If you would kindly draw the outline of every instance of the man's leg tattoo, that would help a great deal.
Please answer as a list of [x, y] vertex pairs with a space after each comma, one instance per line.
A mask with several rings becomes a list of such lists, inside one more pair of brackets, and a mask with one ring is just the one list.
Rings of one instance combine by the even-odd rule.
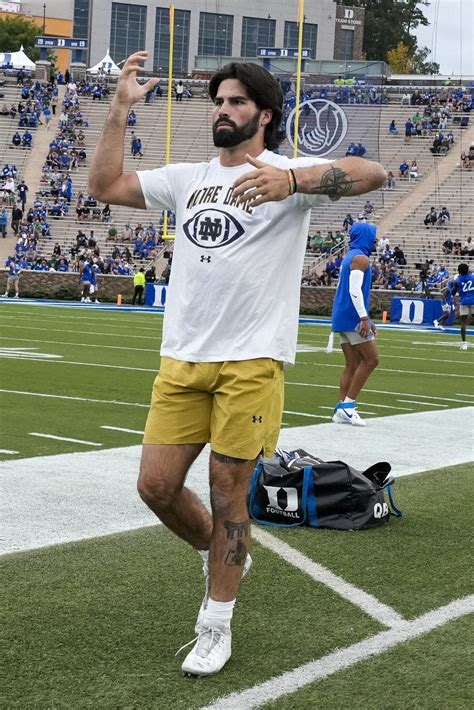
[[234, 522], [225, 520], [224, 525], [227, 531], [227, 540], [235, 540], [235, 544], [228, 551], [224, 561], [226, 565], [233, 566], [242, 566], [245, 562], [247, 555], [247, 546], [244, 541], [244, 539], [249, 537], [250, 529], [250, 519], [243, 522]]

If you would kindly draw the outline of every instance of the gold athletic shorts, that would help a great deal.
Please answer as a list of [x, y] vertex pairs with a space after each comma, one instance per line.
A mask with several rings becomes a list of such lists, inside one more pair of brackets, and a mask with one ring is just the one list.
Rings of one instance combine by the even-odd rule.
[[210, 442], [212, 450], [223, 455], [249, 460], [255, 459], [263, 450], [265, 456], [272, 456], [278, 439], [283, 408], [284, 382], [282, 363], [269, 358], [209, 363], [194, 363], [162, 357], [160, 370], [153, 385], [152, 398], [143, 440], [143, 444], [185, 444]]

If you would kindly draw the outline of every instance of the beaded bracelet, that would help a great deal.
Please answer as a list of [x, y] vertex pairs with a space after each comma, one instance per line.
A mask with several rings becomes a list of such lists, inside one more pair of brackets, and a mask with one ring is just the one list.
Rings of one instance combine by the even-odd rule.
[[288, 193], [291, 195], [295, 194], [297, 190], [297, 185], [295, 176], [294, 172], [290, 167], [287, 171], [287, 172], [289, 187], [290, 192]]

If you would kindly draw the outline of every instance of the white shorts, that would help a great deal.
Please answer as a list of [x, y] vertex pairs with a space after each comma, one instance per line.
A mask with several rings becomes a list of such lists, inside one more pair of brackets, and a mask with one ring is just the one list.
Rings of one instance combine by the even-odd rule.
[[473, 316], [474, 314], [474, 304], [461, 304], [459, 307], [459, 315], [462, 316]]
[[363, 344], [368, 342], [374, 340], [374, 334], [370, 332], [367, 338], [362, 337], [358, 332], [354, 331], [347, 331], [343, 332], [339, 332], [341, 344], [345, 344], [356, 345]]

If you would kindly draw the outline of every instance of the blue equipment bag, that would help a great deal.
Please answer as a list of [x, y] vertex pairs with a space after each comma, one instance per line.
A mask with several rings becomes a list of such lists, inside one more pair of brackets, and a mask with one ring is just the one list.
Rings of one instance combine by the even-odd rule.
[[[340, 461], [325, 462], [301, 449], [289, 452], [277, 448], [274, 457], [261, 459], [253, 472], [249, 490], [248, 505], [250, 515], [257, 522], [264, 525], [285, 527], [304, 526], [342, 530], [361, 530], [386, 524], [392, 514], [399, 518], [402, 514], [395, 504], [392, 493], [393, 477], [388, 476], [392, 467], [386, 462], [379, 462], [361, 472]], [[387, 492], [388, 500], [384, 499]]]

